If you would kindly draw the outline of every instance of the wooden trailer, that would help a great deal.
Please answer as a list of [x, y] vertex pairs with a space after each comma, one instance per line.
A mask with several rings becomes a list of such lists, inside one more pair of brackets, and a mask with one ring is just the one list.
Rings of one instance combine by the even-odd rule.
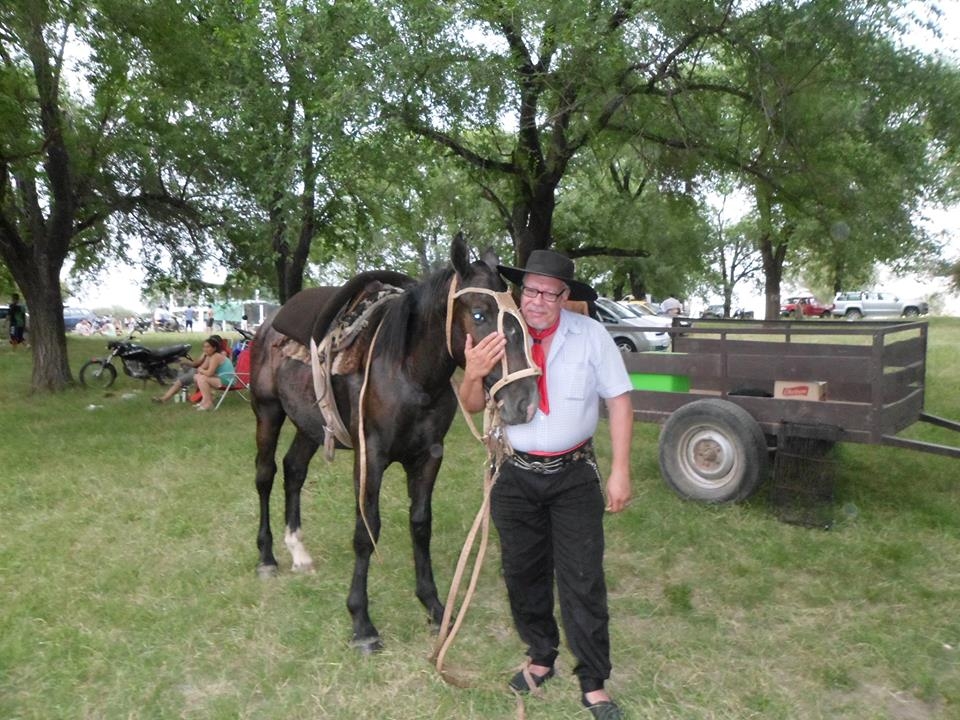
[[636, 420], [661, 423], [660, 464], [664, 479], [680, 496], [706, 502], [734, 502], [750, 496], [767, 476], [772, 446], [786, 425], [802, 427], [831, 440], [902, 447], [960, 458], [960, 447], [930, 443], [897, 436], [903, 429], [922, 421], [960, 432], [960, 423], [928, 414], [924, 409], [928, 329], [927, 322], [725, 321], [683, 318], [684, 325], [671, 328], [672, 352], [626, 353], [624, 358], [636, 389], [631, 393]]

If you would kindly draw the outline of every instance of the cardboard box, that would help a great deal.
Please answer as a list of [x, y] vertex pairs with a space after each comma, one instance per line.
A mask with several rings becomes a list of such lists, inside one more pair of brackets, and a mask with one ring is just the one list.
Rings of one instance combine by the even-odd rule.
[[633, 372], [629, 374], [633, 388], [637, 390], [642, 390], [672, 392], [689, 392], [690, 388], [690, 380], [688, 376], [653, 373], [639, 373]]
[[774, 392], [774, 397], [778, 399], [806, 400], [821, 401], [826, 399], [827, 395], [827, 381], [785, 381], [779, 380], [775, 381]]

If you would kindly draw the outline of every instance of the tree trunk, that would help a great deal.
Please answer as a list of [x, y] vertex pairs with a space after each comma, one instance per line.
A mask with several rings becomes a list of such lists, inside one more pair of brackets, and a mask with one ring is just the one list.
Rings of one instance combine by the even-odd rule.
[[530, 179], [535, 184], [532, 189], [526, 184], [526, 180], [519, 181], [519, 187], [512, 211], [513, 226], [510, 230], [514, 241], [517, 267], [524, 267], [529, 256], [534, 250], [550, 248], [553, 243], [552, 232], [552, 221], [555, 204], [556, 183], [541, 179]]
[[73, 384], [73, 380], [68, 359], [62, 303], [58, 277], [47, 277], [51, 272], [38, 274], [34, 279], [20, 279], [19, 284], [25, 298], [29, 313], [28, 336], [33, 358], [31, 388], [32, 392], [58, 392]]
[[764, 319], [775, 319], [779, 318], [780, 293], [783, 271], [783, 267], [788, 242], [786, 238], [782, 238], [779, 243], [775, 242], [775, 236], [772, 220], [772, 202], [769, 188], [758, 184], [756, 188], [756, 197], [761, 235], [758, 244], [762, 260], [764, 275], [765, 301], [765, 311]]
[[59, 271], [63, 264], [63, 255], [52, 250], [60, 244], [46, 241], [40, 249], [26, 245], [15, 233], [0, 233], [0, 252], [21, 292], [29, 314], [26, 338], [33, 358], [31, 392], [57, 392], [71, 385], [73, 381], [68, 360], [59, 281]]

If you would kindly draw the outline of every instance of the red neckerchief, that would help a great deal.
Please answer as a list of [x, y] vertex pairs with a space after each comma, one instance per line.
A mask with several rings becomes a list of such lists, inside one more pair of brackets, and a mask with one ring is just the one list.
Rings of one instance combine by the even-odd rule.
[[539, 409], [545, 414], [549, 414], [549, 404], [547, 392], [546, 369], [546, 356], [543, 347], [543, 341], [553, 335], [559, 326], [560, 318], [558, 317], [557, 321], [551, 326], [542, 330], [538, 330], [528, 326], [528, 330], [533, 340], [533, 344], [531, 350], [531, 355], [534, 362], [541, 369], [541, 374], [538, 378], [538, 389], [540, 397]]

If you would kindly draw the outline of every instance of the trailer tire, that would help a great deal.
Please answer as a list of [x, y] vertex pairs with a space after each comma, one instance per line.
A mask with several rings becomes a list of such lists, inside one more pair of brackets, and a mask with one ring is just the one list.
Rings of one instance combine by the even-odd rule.
[[719, 399], [703, 399], [687, 404], [672, 413], [663, 426], [659, 442], [659, 459], [662, 477], [667, 485], [681, 497], [702, 502], [722, 503], [743, 501], [754, 493], [767, 476], [769, 461], [766, 438], [759, 425], [747, 411], [731, 402]]

